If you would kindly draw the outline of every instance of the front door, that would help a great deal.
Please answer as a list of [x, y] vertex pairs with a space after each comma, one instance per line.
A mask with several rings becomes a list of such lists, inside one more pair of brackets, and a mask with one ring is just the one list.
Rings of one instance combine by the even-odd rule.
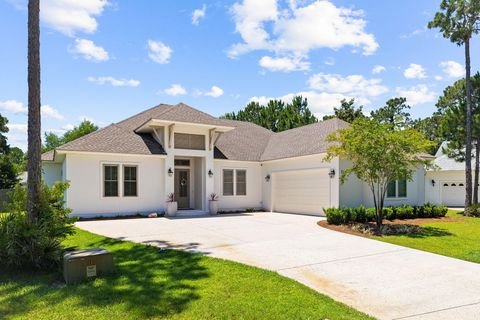
[[189, 178], [189, 169], [175, 169], [175, 182], [174, 180], [175, 187], [175, 193], [177, 200], [179, 209], [190, 209], [189, 194], [190, 189]]

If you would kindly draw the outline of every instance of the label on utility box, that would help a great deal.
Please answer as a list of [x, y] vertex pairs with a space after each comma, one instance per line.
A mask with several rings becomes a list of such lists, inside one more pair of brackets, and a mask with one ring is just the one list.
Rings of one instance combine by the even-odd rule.
[[97, 274], [96, 269], [96, 265], [90, 265], [86, 267], [86, 273], [87, 277], [95, 277]]

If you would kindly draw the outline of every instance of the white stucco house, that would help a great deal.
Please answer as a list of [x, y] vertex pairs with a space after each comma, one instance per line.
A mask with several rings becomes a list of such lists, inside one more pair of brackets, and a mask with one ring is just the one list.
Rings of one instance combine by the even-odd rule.
[[446, 141], [440, 147], [435, 155], [434, 168], [426, 172], [426, 183], [425, 187], [426, 193], [426, 202], [443, 204], [449, 206], [463, 206], [465, 202], [465, 163], [456, 161], [455, 159], [451, 158], [443, 151], [446, 146]]
[[[345, 121], [333, 119], [278, 133], [274, 133], [252, 123], [219, 119], [181, 103], [176, 105], [161, 104], [117, 123], [108, 126], [42, 155], [44, 181], [50, 185], [59, 180], [70, 182], [70, 187], [65, 195], [66, 205], [73, 210], [74, 215], [86, 217], [123, 215], [164, 211], [168, 193], [175, 193], [180, 210], [207, 211], [209, 194], [217, 193], [219, 210], [232, 211], [250, 208], [280, 212], [321, 215], [326, 207], [373, 205], [369, 188], [354, 176], [344, 183], [340, 183], [340, 172], [350, 164], [347, 160], [334, 159], [329, 162], [322, 162], [329, 144], [324, 140], [328, 134], [349, 126]], [[386, 205], [421, 204], [427, 201], [442, 204], [446, 196], [436, 196], [443, 180], [419, 167], [411, 181], [393, 181], [389, 187]], [[431, 179], [438, 179], [438, 183], [432, 186]]]

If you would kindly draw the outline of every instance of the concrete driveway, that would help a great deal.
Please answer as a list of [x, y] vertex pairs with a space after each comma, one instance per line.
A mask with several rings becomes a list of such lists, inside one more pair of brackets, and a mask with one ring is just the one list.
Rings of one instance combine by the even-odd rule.
[[480, 265], [442, 256], [328, 230], [316, 225], [319, 217], [270, 213], [256, 213], [247, 215], [224, 215], [217, 217], [139, 219], [78, 222], [76, 226], [91, 232], [114, 238], [203, 253], [211, 256], [232, 260], [278, 272], [348, 305], [381, 319], [480, 319]]

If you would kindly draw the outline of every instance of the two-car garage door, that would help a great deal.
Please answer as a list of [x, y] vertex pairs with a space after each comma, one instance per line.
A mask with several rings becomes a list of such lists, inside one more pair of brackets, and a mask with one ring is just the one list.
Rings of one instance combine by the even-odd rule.
[[272, 188], [273, 211], [277, 212], [306, 214], [319, 215], [323, 215], [323, 208], [330, 208], [330, 197], [331, 191], [330, 184], [329, 169], [323, 167], [322, 169], [296, 170], [272, 173]]

